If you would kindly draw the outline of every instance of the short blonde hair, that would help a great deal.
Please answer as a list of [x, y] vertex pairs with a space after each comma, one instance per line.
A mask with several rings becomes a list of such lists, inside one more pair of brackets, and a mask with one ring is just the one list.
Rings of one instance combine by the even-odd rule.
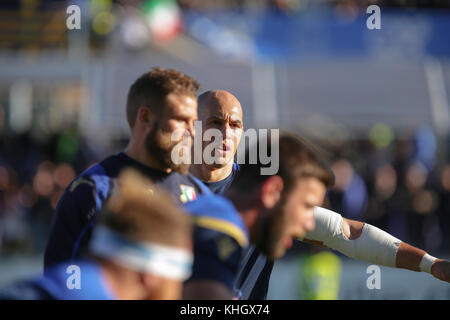
[[130, 88], [127, 98], [127, 104], [126, 108], [127, 118], [130, 128], [134, 126], [138, 112], [139, 107], [144, 106], [148, 107], [156, 114], [161, 114], [166, 103], [165, 98], [171, 93], [184, 94], [196, 98], [199, 85], [197, 81], [184, 73], [174, 69], [165, 69], [160, 67], [156, 67], [140, 76], [133, 84]]

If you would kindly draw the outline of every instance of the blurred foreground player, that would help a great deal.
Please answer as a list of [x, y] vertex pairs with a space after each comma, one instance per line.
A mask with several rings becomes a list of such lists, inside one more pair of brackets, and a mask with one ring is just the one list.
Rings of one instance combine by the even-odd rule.
[[178, 157], [189, 156], [194, 134], [194, 122], [197, 118], [197, 102], [196, 95], [199, 85], [194, 79], [176, 70], [156, 68], [137, 79], [129, 90], [126, 109], [127, 118], [131, 131], [130, 142], [124, 151], [109, 157], [84, 172], [68, 186], [58, 204], [54, 216], [44, 258], [44, 270], [56, 263], [69, 261], [79, 256], [80, 250], [86, 247], [99, 211], [110, 194], [113, 181], [123, 168], [131, 167], [148, 177], [159, 186], [169, 191], [177, 202], [181, 204], [196, 199], [198, 193], [211, 192], [196, 178], [188, 173], [189, 164], [176, 164], [172, 158], [172, 153], [177, 153]]
[[190, 276], [192, 264], [192, 239], [190, 219], [173, 201], [170, 195], [158, 189], [135, 171], [127, 170], [119, 177], [114, 193], [109, 199], [103, 209], [99, 223], [94, 229], [86, 255], [70, 263], [61, 263], [48, 269], [45, 277], [19, 283], [6, 288], [0, 295], [4, 299], [66, 299], [73, 300], [144, 299], [177, 299], [181, 297], [183, 280]]
[[267, 143], [268, 153], [273, 155], [279, 151], [279, 169], [276, 175], [261, 175], [261, 170], [264, 166], [259, 158], [256, 164], [242, 164], [239, 173], [227, 194], [230, 200], [218, 195], [201, 196], [197, 201], [189, 203], [184, 207], [195, 217], [196, 225], [194, 232], [194, 263], [192, 276], [185, 284], [184, 299], [231, 299], [242, 254], [246, 246], [245, 236], [263, 253], [272, 259], [280, 258], [292, 244], [292, 239], [302, 237], [314, 228], [313, 208], [322, 204], [326, 190], [333, 178], [330, 171], [307, 146], [294, 136], [286, 134], [276, 139], [260, 140], [246, 150], [246, 160], [252, 152], [257, 154], [262, 142]]

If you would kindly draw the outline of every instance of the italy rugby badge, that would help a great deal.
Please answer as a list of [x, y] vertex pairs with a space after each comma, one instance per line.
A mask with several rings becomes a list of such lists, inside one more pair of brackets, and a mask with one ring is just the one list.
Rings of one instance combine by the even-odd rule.
[[196, 193], [194, 187], [181, 184], [180, 187], [181, 192], [180, 199], [183, 203], [185, 203], [191, 201], [196, 200]]

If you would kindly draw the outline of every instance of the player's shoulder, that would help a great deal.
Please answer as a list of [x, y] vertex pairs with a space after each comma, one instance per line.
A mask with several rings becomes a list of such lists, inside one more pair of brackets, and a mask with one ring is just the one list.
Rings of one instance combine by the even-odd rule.
[[231, 237], [237, 241], [242, 247], [246, 247], [248, 245], [249, 241], [248, 231], [244, 223], [240, 214], [229, 200], [224, 197], [219, 195], [210, 194], [201, 196], [195, 201], [185, 204], [185, 209], [194, 219], [195, 226], [209, 230], [213, 230]]
[[37, 276], [16, 282], [5, 288], [0, 293], [0, 299], [11, 300], [59, 300], [67, 298], [68, 294], [64, 292], [67, 291], [69, 281], [67, 281], [68, 278], [73, 271], [73, 267], [78, 267], [66, 262], [64, 263], [57, 264], [45, 270], [45, 275]]
[[35, 282], [39, 287], [53, 297], [59, 300], [63, 300], [67, 299], [72, 300], [89, 300], [93, 299], [100, 300], [105, 300], [114, 299], [114, 295], [103, 283], [103, 277], [99, 265], [96, 263], [87, 259], [82, 258], [68, 262], [63, 262], [55, 265], [47, 270], [44, 277], [38, 278]]
[[185, 208], [195, 217], [200, 216], [208, 216], [220, 218], [225, 220], [234, 221], [238, 224], [242, 224], [242, 220], [239, 213], [230, 200], [220, 195], [211, 194], [198, 197], [196, 201], [188, 202], [190, 203], [185, 204]]
[[98, 192], [101, 192], [110, 188], [111, 184], [115, 177], [109, 173], [105, 164], [106, 163], [115, 156], [112, 156], [107, 158], [101, 162], [95, 164], [90, 167], [83, 172], [75, 179], [72, 182], [68, 187], [68, 192], [73, 192], [78, 189], [94, 189]]
[[69, 184], [57, 206], [57, 210], [65, 210], [72, 212], [75, 204], [84, 207], [91, 207], [100, 209], [105, 199], [107, 199], [114, 187], [115, 179], [109, 175], [101, 163], [97, 163], [83, 172]]

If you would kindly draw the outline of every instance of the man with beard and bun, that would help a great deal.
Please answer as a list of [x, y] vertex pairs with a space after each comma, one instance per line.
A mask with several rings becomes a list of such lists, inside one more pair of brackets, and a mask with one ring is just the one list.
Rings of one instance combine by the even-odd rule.
[[72, 260], [78, 257], [81, 251], [86, 248], [99, 212], [112, 190], [113, 181], [124, 168], [131, 167], [152, 180], [155, 184], [171, 193], [179, 205], [196, 199], [197, 194], [210, 193], [209, 189], [199, 180], [188, 173], [189, 165], [184, 163], [176, 164], [172, 159], [172, 154], [181, 157], [189, 157], [194, 134], [194, 122], [197, 118], [197, 91], [199, 87], [197, 81], [183, 73], [171, 69], [155, 68], [137, 79], [129, 90], [126, 109], [127, 120], [131, 130], [131, 137], [128, 145], [124, 151], [107, 158], [84, 172], [67, 187], [56, 208], [44, 257], [44, 270], [53, 264]]

